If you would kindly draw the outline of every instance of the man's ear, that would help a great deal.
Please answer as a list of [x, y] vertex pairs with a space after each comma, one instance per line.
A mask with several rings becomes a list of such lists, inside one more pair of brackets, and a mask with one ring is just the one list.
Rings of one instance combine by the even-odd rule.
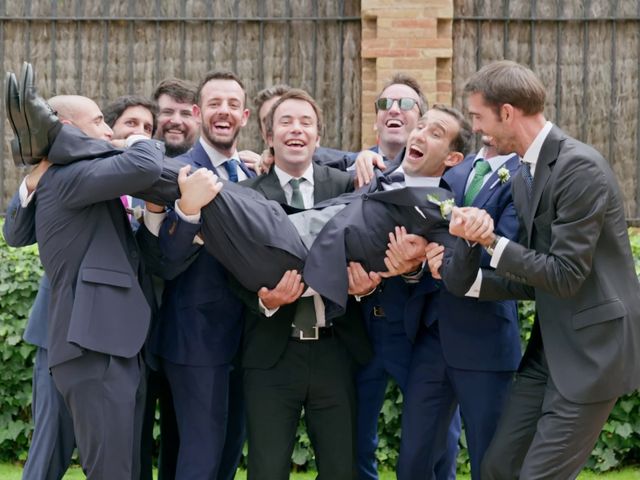
[[267, 133], [266, 139], [267, 141], [267, 145], [271, 148], [273, 148], [273, 134], [271, 133]]
[[192, 114], [197, 120], [199, 124], [201, 121], [201, 111], [200, 107], [196, 104], [193, 104], [192, 109]]
[[501, 105], [500, 110], [500, 119], [501, 121], [505, 121], [507, 122], [512, 120], [514, 116], [514, 107], [510, 104], [506, 103]]
[[461, 152], [455, 151], [453, 151], [448, 154], [446, 159], [445, 159], [444, 163], [446, 167], [453, 167], [461, 163], [464, 158], [464, 156]]

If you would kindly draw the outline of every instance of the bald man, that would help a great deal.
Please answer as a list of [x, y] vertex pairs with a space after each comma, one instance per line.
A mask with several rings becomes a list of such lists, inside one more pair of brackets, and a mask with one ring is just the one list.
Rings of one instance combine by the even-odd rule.
[[[37, 200], [32, 208], [36, 219], [35, 230], [42, 262], [51, 284], [47, 347], [49, 368], [71, 416], [83, 470], [89, 479], [137, 479], [139, 475], [139, 438], [144, 388], [143, 364], [139, 354], [149, 326], [150, 308], [139, 281], [144, 279], [138, 250], [120, 196], [146, 188], [154, 182], [160, 174], [164, 152], [162, 142], [131, 137], [126, 141], [130, 147], [121, 154], [93, 162], [77, 162], [67, 166], [39, 167], [42, 171], [37, 184]], [[112, 133], [95, 101], [79, 96], [58, 96], [48, 101], [72, 136], [86, 135], [110, 141]]]

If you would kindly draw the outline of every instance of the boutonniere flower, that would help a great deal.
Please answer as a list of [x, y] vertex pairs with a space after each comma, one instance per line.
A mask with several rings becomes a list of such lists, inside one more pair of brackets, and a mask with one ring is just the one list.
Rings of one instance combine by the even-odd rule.
[[503, 166], [497, 171], [497, 175], [499, 179], [501, 184], [503, 184], [510, 180], [510, 174], [509, 170], [505, 167]]
[[455, 208], [455, 202], [453, 198], [450, 198], [445, 200], [441, 200], [437, 195], [429, 194], [427, 197], [428, 201], [438, 206], [443, 219], [448, 219], [452, 212], [454, 206]]

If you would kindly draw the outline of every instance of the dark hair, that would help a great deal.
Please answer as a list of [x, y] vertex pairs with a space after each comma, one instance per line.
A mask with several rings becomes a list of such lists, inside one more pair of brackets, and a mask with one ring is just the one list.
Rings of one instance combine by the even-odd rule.
[[266, 119], [265, 126], [268, 134], [273, 134], [273, 128], [274, 114], [276, 110], [284, 101], [293, 99], [304, 101], [310, 104], [316, 113], [317, 119], [317, 123], [318, 135], [321, 137], [323, 125], [323, 118], [321, 109], [311, 95], [301, 89], [291, 88], [290, 90], [281, 95], [279, 99], [273, 105]]
[[445, 113], [456, 119], [459, 125], [459, 130], [457, 136], [450, 142], [450, 150], [459, 152], [466, 156], [469, 152], [471, 148], [471, 142], [473, 134], [472, 131], [472, 127], [470, 123], [458, 109], [442, 104], [434, 104], [431, 109], [440, 111]]
[[279, 97], [291, 90], [292, 87], [284, 84], [278, 84], [265, 88], [259, 91], [256, 95], [254, 102], [256, 110], [256, 117], [258, 124], [259, 130], [261, 130], [261, 125], [260, 121], [259, 112], [264, 103], [270, 100], [275, 97]]
[[107, 105], [103, 111], [104, 120], [111, 128], [128, 108], [139, 106], [145, 108], [151, 112], [153, 121], [152, 135], [155, 133], [156, 127], [157, 106], [155, 102], [145, 97], [134, 95], [127, 95], [116, 98], [114, 101]]
[[[418, 82], [415, 78], [403, 73], [396, 73], [384, 86], [378, 95], [377, 100], [381, 97], [383, 92], [390, 86], [398, 84], [407, 86], [416, 92], [420, 100], [418, 105], [421, 116], [428, 110], [428, 103]], [[377, 104], [376, 106], [376, 113], [377, 111]]]
[[546, 94], [544, 87], [538, 78], [529, 68], [512, 61], [502, 60], [485, 65], [468, 80], [464, 88], [464, 94], [481, 93], [485, 101], [498, 115], [501, 105], [508, 104], [519, 109], [526, 115], [533, 115], [543, 112]]
[[239, 84], [244, 93], [244, 102], [245, 108], [247, 103], [247, 96], [246, 91], [244, 85], [240, 79], [234, 72], [228, 71], [217, 70], [215, 71], [209, 71], [201, 82], [198, 88], [197, 93], [197, 102], [199, 106], [201, 102], [201, 94], [204, 87], [209, 81], [216, 80], [230, 80], [234, 81]]
[[176, 78], [168, 78], [161, 81], [155, 88], [153, 92], [152, 97], [156, 102], [161, 95], [166, 94], [174, 100], [180, 103], [191, 104], [197, 104], [197, 87], [193, 82]]

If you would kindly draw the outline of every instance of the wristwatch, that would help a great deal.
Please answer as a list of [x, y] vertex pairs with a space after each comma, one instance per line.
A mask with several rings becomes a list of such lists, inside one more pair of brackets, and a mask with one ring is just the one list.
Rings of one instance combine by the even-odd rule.
[[494, 239], [490, 245], [486, 246], [485, 245], [485, 249], [489, 255], [493, 256], [495, 248], [496, 248], [499, 241], [502, 237], [496, 235], [495, 234]]

